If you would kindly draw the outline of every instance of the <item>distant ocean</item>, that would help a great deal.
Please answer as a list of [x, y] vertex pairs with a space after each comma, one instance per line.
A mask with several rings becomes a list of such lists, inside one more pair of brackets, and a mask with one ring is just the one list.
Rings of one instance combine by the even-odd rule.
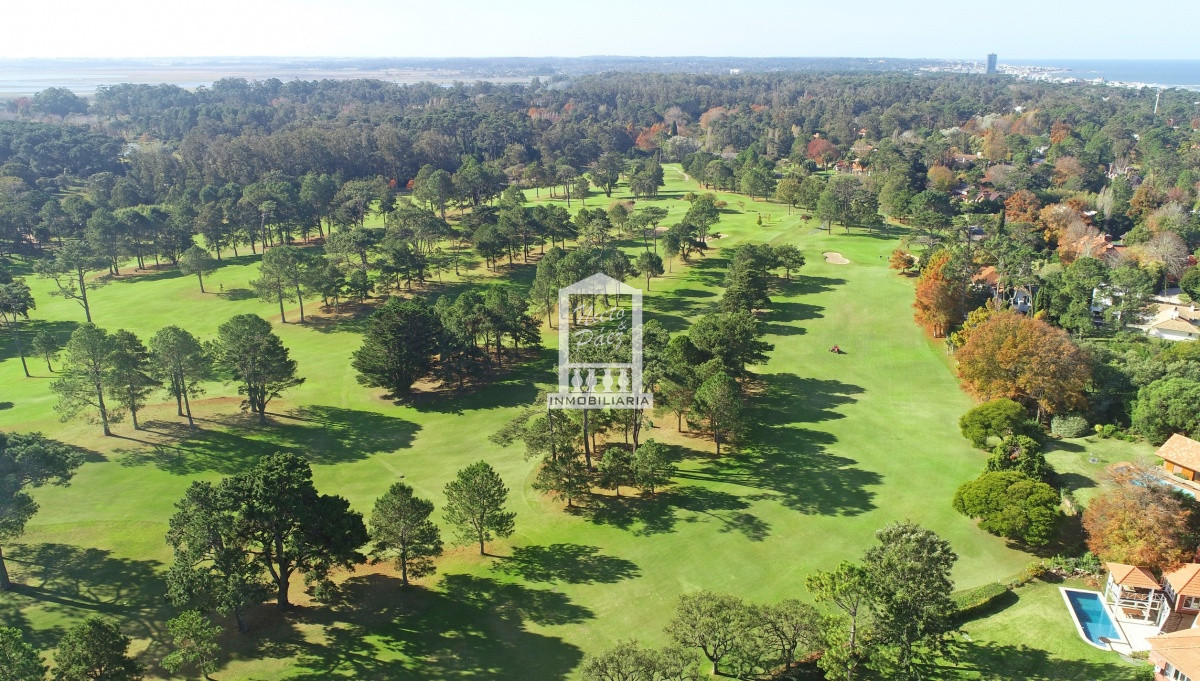
[[1135, 82], [1200, 90], [1200, 60], [1080, 60], [1026, 59], [1018, 60], [1004, 59], [1002, 54], [999, 63], [1020, 66], [1041, 66], [1062, 69], [1056, 75], [1086, 79], [1104, 78], [1110, 81]]

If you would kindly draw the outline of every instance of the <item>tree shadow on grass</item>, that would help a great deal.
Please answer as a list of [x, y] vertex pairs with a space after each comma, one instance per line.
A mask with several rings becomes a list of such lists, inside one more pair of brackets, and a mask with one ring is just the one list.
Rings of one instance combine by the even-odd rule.
[[[688, 262], [690, 263], [686, 274], [688, 278], [705, 286], [716, 287], [723, 287], [726, 271], [730, 263], [730, 258], [714, 255], [705, 255], [703, 256], [693, 256]], [[709, 251], [713, 251], [714, 247], [710, 246]]]
[[836, 287], [848, 283], [845, 279], [833, 277], [813, 276], [802, 274], [794, 277], [791, 282], [784, 282], [780, 287], [781, 293], [786, 296], [808, 295], [831, 291]]
[[[14, 545], [5, 554], [16, 584], [11, 594], [0, 594], [0, 613], [6, 600], [19, 606], [36, 604], [60, 617], [78, 619], [93, 615], [100, 615], [120, 621], [124, 632], [132, 637], [152, 639], [151, 648], [143, 655], [150, 659], [160, 659], [165, 653], [163, 623], [172, 615], [165, 597], [165, 585], [159, 573], [162, 566], [156, 561], [116, 558], [107, 550], [54, 543]], [[52, 648], [65, 630], [61, 625], [52, 628], [25, 632], [30, 642], [42, 649]]]
[[288, 678], [316, 681], [337, 678], [386, 681], [406, 679], [564, 679], [582, 660], [582, 651], [558, 638], [529, 631], [526, 624], [549, 625], [577, 624], [593, 618], [593, 613], [560, 593], [469, 575], [445, 575], [435, 590], [417, 586], [403, 587], [397, 578], [376, 574], [351, 577], [342, 585], [343, 599], [338, 605], [302, 611], [297, 618], [322, 627], [324, 637], [306, 637], [295, 631], [274, 647], [273, 656], [290, 658], [292, 666], [304, 670]]
[[[156, 269], [151, 265], [148, 269], [138, 270], [134, 268], [122, 269], [122, 276], [110, 279], [117, 284], [125, 284], [143, 282], [151, 282], [164, 280], [175, 279], [185, 276], [180, 270], [164, 263], [161, 267]], [[197, 280], [196, 285], [199, 291], [199, 284]]]
[[1060, 439], [1061, 440], [1053, 440], [1047, 443], [1047, 452], [1060, 451], [1079, 453], [1086, 451], [1086, 448], [1078, 442], [1074, 442]]
[[790, 374], [769, 374], [761, 377], [763, 392], [752, 402], [751, 419], [756, 423], [740, 453], [705, 460], [697, 470], [681, 473], [681, 477], [743, 485], [761, 490], [764, 497], [774, 497], [786, 507], [809, 514], [832, 515], [857, 515], [874, 509], [874, 492], [867, 488], [883, 483], [877, 472], [856, 468], [854, 459], [829, 453], [826, 448], [836, 442], [836, 436], [802, 427], [797, 423], [815, 423], [843, 417], [834, 408], [855, 401], [854, 395], [863, 392], [861, 387], [834, 380], [806, 379]]
[[1089, 477], [1078, 473], [1068, 472], [1056, 472], [1053, 477], [1055, 487], [1060, 489], [1064, 488], [1073, 491], [1084, 489], [1093, 488], [1097, 486], [1096, 481]]
[[1052, 681], [1078, 680], [1083, 681], [1126, 681], [1134, 676], [1134, 668], [1120, 663], [1114, 654], [1112, 663], [1099, 663], [1082, 660], [1070, 660], [1057, 658], [1046, 651], [1021, 645], [1017, 646], [972, 641], [963, 643], [960, 648], [961, 659], [958, 665], [942, 668], [938, 678], [962, 678], [964, 672], [978, 674], [978, 678], [991, 680]]
[[511, 556], [503, 558], [493, 566], [493, 570], [507, 575], [518, 576], [529, 582], [560, 582], [574, 584], [613, 583], [639, 576], [640, 571], [635, 563], [624, 559], [602, 554], [598, 547], [578, 544], [557, 543], [549, 545], [539, 545], [515, 547]]
[[152, 464], [170, 473], [189, 475], [204, 471], [232, 474], [245, 470], [266, 454], [284, 451], [293, 452], [318, 465], [327, 465], [364, 459], [372, 455], [410, 447], [420, 426], [409, 421], [370, 412], [323, 405], [298, 408], [287, 414], [272, 414], [274, 421], [262, 427], [253, 416], [245, 415], [195, 420], [211, 427], [190, 429], [182, 422], [151, 421], [144, 424], [147, 431], [167, 437], [173, 444], [135, 440], [151, 446], [150, 450], [125, 451], [121, 465], [131, 466]]
[[251, 289], [239, 287], [240, 288], [231, 288], [220, 291], [217, 295], [226, 300], [231, 301], [241, 301], [253, 299], [257, 297], [255, 293]]
[[[45, 360], [35, 355], [31, 349], [31, 344], [35, 335], [44, 332], [49, 332], [64, 346], [74, 330], [81, 322], [69, 321], [30, 320], [21, 322], [20, 329], [22, 344], [25, 353], [26, 361], [34, 378], [57, 378], [57, 374], [50, 374], [46, 367]], [[12, 334], [0, 323], [0, 361], [18, 358], [18, 353]]]
[[498, 371], [488, 368], [483, 375], [477, 377], [477, 383], [468, 385], [462, 389], [452, 388], [416, 392], [408, 399], [411, 406], [419, 412], [449, 413], [460, 414], [471, 410], [505, 408], [531, 405], [538, 395], [538, 384], [557, 384], [556, 364], [558, 355], [556, 350], [541, 347], [536, 353], [520, 358], [508, 357], [503, 369]]
[[[751, 541], [762, 541], [769, 535], [770, 525], [747, 511], [750, 503], [737, 495], [694, 484], [684, 484], [659, 491], [653, 495], [644, 495], [640, 497], [593, 495], [587, 506], [577, 511], [596, 524], [610, 525], [642, 536], [674, 532], [678, 523], [717, 522], [721, 533], [738, 532]], [[686, 472], [680, 472], [676, 477], [685, 479], [696, 477]]]
[[323, 310], [320, 304], [316, 305], [317, 310], [322, 310], [329, 316], [316, 316], [309, 314], [306, 320], [305, 327], [323, 333], [365, 333], [368, 326], [368, 320], [376, 308], [368, 302], [360, 303], [356, 301], [349, 301], [339, 304], [340, 314], [334, 314], [332, 305], [328, 310]]

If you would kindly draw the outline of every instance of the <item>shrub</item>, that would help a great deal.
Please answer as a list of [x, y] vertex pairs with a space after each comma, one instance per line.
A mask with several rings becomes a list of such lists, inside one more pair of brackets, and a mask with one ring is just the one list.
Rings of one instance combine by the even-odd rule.
[[1009, 592], [1008, 587], [1002, 584], [993, 582], [975, 588], [957, 592], [952, 596], [956, 609], [955, 617], [960, 622], [966, 621], [981, 613], [1003, 596]]
[[959, 419], [961, 434], [977, 448], [986, 449], [989, 436], [1001, 438], [1019, 434], [1037, 438], [1034, 434], [1041, 431], [1029, 420], [1026, 409], [1012, 399], [1000, 398], [978, 405], [967, 412]]
[[1200, 415], [1195, 406], [1200, 400], [1200, 382], [1176, 376], [1159, 379], [1140, 389], [1132, 411], [1133, 426], [1143, 435], [1156, 444], [1164, 442], [1173, 433], [1182, 433], [1194, 437], [1200, 436]]
[[1054, 416], [1051, 422], [1051, 432], [1059, 437], [1066, 438], [1075, 438], [1080, 437], [1088, 432], [1089, 426], [1086, 418], [1078, 414], [1063, 414]]
[[1004, 438], [992, 451], [992, 455], [988, 460], [986, 470], [991, 471], [1015, 470], [1035, 479], [1045, 480], [1055, 471], [1047, 462], [1041, 450], [1041, 444], [1035, 440], [1023, 435], [1017, 435]]
[[1179, 282], [1181, 290], [1192, 299], [1200, 298], [1200, 267], [1192, 267], [1184, 273]]
[[1053, 536], [1060, 514], [1060, 497], [1057, 491], [1048, 485], [1016, 471], [986, 472], [976, 479], [960, 486], [953, 499], [953, 508], [968, 517], [979, 519], [979, 527], [992, 534], [1034, 546], [1047, 544]]
[[1057, 555], [1047, 561], [1047, 567], [1053, 572], [1065, 577], [1098, 576], [1103, 573], [1103, 565], [1097, 556], [1089, 551], [1081, 556], [1067, 556]]

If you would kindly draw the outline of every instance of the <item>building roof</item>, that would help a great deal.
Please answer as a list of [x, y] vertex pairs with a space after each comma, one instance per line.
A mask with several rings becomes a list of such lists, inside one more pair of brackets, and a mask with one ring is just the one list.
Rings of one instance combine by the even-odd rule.
[[1200, 678], [1200, 629], [1194, 628], [1187, 628], [1170, 633], [1146, 638], [1151, 648], [1151, 657], [1170, 664], [1184, 674], [1192, 678]]
[[1194, 471], [1200, 471], [1200, 443], [1180, 434], [1174, 434], [1157, 450], [1156, 455], [1164, 460]]
[[1120, 586], [1154, 589], [1160, 589], [1161, 587], [1154, 575], [1148, 568], [1115, 563], [1108, 563], [1106, 567], [1111, 575], [1114, 582]]
[[1155, 322], [1151, 322], [1148, 326], [1149, 329], [1156, 329], [1166, 331], [1173, 331], [1188, 334], [1196, 334], [1200, 333], [1200, 328], [1191, 322], [1178, 318], [1172, 318]]
[[1176, 570], [1164, 575], [1165, 580], [1170, 584], [1174, 593], [1178, 596], [1200, 596], [1200, 564], [1194, 563], [1189, 563]]
[[989, 265], [981, 268], [977, 274], [971, 279], [975, 282], [994, 287], [998, 285], [999, 279], [999, 274], [994, 266]]

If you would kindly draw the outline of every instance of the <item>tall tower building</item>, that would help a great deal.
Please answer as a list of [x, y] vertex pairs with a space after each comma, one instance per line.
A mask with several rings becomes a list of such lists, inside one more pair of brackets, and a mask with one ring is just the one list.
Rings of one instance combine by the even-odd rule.
[[987, 65], [986, 74], [995, 74], [997, 71], [997, 54], [992, 53], [987, 55]]

